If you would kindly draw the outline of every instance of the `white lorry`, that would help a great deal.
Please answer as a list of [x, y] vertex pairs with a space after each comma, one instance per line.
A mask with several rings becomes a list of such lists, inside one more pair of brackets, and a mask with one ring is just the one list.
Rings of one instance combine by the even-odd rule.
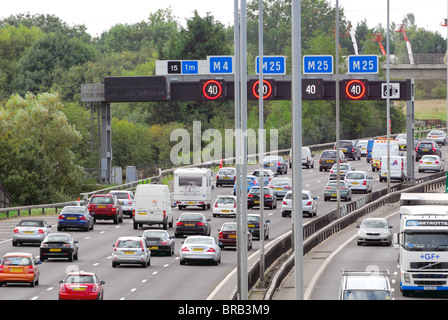
[[[377, 139], [376, 141], [375, 139], [372, 149], [372, 157], [371, 161], [372, 171], [379, 170], [380, 168], [381, 158], [388, 155], [387, 152], [387, 145], [388, 147], [387, 139]], [[399, 156], [399, 148], [398, 144], [394, 140], [390, 140], [389, 146], [390, 152], [389, 156]]]
[[402, 193], [400, 201], [400, 229], [399, 233], [394, 234], [394, 245], [399, 248], [399, 263], [401, 274], [400, 288], [404, 297], [415, 291], [448, 291], [448, 193]]
[[211, 207], [212, 176], [212, 170], [204, 168], [182, 168], [174, 170], [174, 189], [173, 200], [180, 210], [188, 206], [199, 206], [204, 210]]

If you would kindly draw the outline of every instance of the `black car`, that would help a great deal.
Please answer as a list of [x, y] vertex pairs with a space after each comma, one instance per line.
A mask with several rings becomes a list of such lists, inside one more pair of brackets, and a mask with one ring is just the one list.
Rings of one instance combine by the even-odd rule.
[[[248, 230], [251, 234], [252, 232], [253, 237], [260, 239], [260, 222], [261, 218], [260, 215], [256, 214], [248, 214], [247, 217]], [[265, 239], [269, 239], [269, 226], [270, 220], [265, 220], [264, 223], [264, 237]]]
[[[261, 187], [257, 186], [256, 187], [252, 187], [247, 195], [247, 202], [248, 208], [251, 208], [255, 206], [260, 206], [260, 188]], [[269, 207], [272, 209], [277, 208], [277, 198], [275, 194], [274, 193], [273, 188], [265, 187], [264, 188], [264, 205], [265, 207]]]
[[77, 245], [78, 241], [74, 241], [70, 234], [62, 233], [53, 233], [48, 235], [40, 245], [40, 260], [44, 261], [49, 258], [59, 258], [68, 259], [68, 261], [78, 260], [78, 249]]
[[442, 158], [442, 153], [441, 149], [436, 141], [430, 141], [426, 140], [424, 141], [419, 142], [415, 150], [416, 152], [416, 161], [418, 161], [425, 155], [437, 155]]
[[182, 237], [184, 234], [193, 235], [199, 235], [210, 236], [211, 230], [210, 223], [211, 219], [207, 219], [202, 213], [186, 212], [181, 214], [177, 221], [174, 233], [176, 238]]
[[175, 242], [166, 230], [149, 229], [143, 232], [142, 238], [145, 240], [147, 248], [151, 251], [151, 254], [156, 252], [159, 253], [166, 253], [170, 256], [174, 255], [174, 250]]
[[[347, 159], [350, 158], [353, 160], [359, 159], [358, 160], [362, 159], [361, 158], [361, 151], [359, 147], [356, 147], [356, 141], [346, 140], [340, 140], [339, 143], [339, 147], [341, 151], [343, 151], [344, 154]], [[336, 149], [336, 143], [333, 148]]]

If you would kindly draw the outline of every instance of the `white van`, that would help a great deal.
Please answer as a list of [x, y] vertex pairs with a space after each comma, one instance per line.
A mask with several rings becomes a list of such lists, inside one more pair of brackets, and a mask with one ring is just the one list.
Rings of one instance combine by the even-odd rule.
[[[372, 149], [372, 171], [378, 170], [380, 169], [380, 165], [381, 157], [386, 156], [387, 156], [387, 139], [377, 139], [376, 141], [375, 139]], [[399, 156], [399, 149], [398, 145], [394, 140], [390, 140], [389, 146], [390, 148], [390, 156]]]
[[[407, 176], [407, 161], [406, 157], [402, 156], [390, 156], [390, 171], [391, 169], [390, 178], [392, 180], [399, 180], [402, 182], [404, 182]], [[387, 173], [388, 168], [387, 163], [387, 156], [381, 157], [379, 174], [379, 178], [380, 182], [387, 181], [388, 171]]]
[[[302, 166], [304, 166], [309, 169], [310, 168], [314, 168], [314, 160], [313, 155], [309, 147], [302, 147]], [[292, 168], [292, 149], [290, 149], [289, 160], [289, 168]]]
[[149, 184], [139, 184], [136, 189], [134, 201], [133, 224], [134, 229], [138, 229], [138, 227], [144, 225], [144, 224], [151, 225], [157, 224], [162, 225], [165, 230], [169, 227], [173, 227], [173, 221], [174, 221], [172, 209], [172, 202], [170, 192], [167, 185]]
[[180, 210], [188, 206], [199, 206], [204, 210], [211, 207], [212, 176], [212, 170], [204, 168], [182, 168], [174, 170], [174, 195], [173, 193], [174, 202]]

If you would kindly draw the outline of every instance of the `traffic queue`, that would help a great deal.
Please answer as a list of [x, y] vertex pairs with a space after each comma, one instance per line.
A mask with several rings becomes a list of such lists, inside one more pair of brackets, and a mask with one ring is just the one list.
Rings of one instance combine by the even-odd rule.
[[[187, 168], [174, 170], [174, 190], [171, 194], [167, 185], [151, 184], [139, 184], [134, 191], [115, 191], [105, 194], [93, 194], [85, 206], [65, 206], [58, 215], [57, 226], [51, 226], [44, 219], [31, 217], [21, 220], [14, 229], [12, 235], [12, 246], [39, 243], [39, 258], [29, 253], [12, 252], [5, 254], [0, 263], [0, 286], [12, 283], [25, 283], [33, 287], [39, 284], [42, 262], [65, 259], [70, 262], [79, 258], [77, 235], [70, 232], [75, 230], [92, 231], [97, 220], [111, 220], [113, 225], [123, 223], [125, 215], [131, 217], [134, 230], [143, 229], [141, 236], [120, 236], [112, 246], [112, 268], [138, 265], [144, 268], [151, 266], [151, 260], [156, 253], [172, 256], [178, 254], [180, 265], [199, 262], [209, 262], [217, 266], [222, 260], [222, 250], [227, 247], [236, 247], [236, 223], [233, 218], [223, 223], [216, 237], [212, 236], [211, 219], [196, 209], [211, 210], [213, 217], [236, 217], [236, 168], [223, 166], [216, 174], [214, 182], [212, 169]], [[318, 163], [319, 171], [330, 170], [323, 194], [325, 202], [337, 197], [336, 177], [340, 176], [340, 195], [343, 200], [350, 201], [353, 192], [371, 193], [373, 177], [366, 171], [357, 171], [348, 163], [346, 153], [355, 161], [364, 156], [369, 163], [377, 156], [375, 145], [384, 146], [384, 140], [377, 140], [372, 143], [363, 140], [355, 144], [346, 143], [340, 150], [340, 164], [338, 173], [335, 149], [322, 151]], [[269, 156], [264, 159], [263, 178], [257, 168], [251, 173], [241, 187], [247, 184], [247, 209], [258, 208], [262, 205], [273, 210], [281, 206], [281, 217], [292, 215], [292, 180], [288, 177], [279, 177], [288, 173], [288, 162], [282, 157]], [[68, 272], [64, 279], [59, 282], [58, 299], [103, 299], [105, 282], [93, 272]], [[247, 250], [251, 250], [254, 238], [260, 239], [260, 229], [264, 227], [265, 239], [269, 239], [269, 220], [261, 221], [260, 214], [248, 212]], [[423, 154], [419, 160], [419, 171], [433, 170], [439, 171], [444, 169], [444, 162], [438, 154], [438, 149], [433, 145], [433, 154]], [[302, 190], [302, 213], [311, 217], [318, 215], [317, 198], [310, 190]], [[307, 168], [314, 168], [315, 162], [311, 153], [304, 146], [302, 165]], [[395, 158], [404, 156], [392, 156], [391, 171], [396, 167], [403, 175], [406, 166]], [[372, 171], [379, 170], [379, 180], [384, 179], [385, 159], [381, 154], [380, 167], [372, 167]], [[231, 188], [222, 188], [223, 192], [212, 201], [212, 189], [227, 186]], [[175, 238], [184, 238], [177, 252]], [[404, 149], [396, 143], [392, 143], [393, 148]], [[368, 158], [369, 148], [373, 149], [372, 157]], [[175, 210], [176, 206], [179, 212], [175, 221]], [[259, 198], [262, 187], [264, 199]], [[174, 233], [167, 232], [171, 227]]]

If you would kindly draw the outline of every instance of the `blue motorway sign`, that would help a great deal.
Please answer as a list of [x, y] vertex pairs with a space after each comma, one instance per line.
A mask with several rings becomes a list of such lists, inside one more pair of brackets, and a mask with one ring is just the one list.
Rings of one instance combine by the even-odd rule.
[[[286, 74], [286, 57], [284, 56], [263, 56], [263, 74]], [[259, 58], [257, 55], [255, 62], [255, 69], [256, 74], [259, 74]]]
[[198, 74], [199, 70], [198, 61], [196, 60], [184, 60], [186, 61], [181, 61], [182, 65], [182, 74]]
[[209, 72], [212, 74], [232, 74], [233, 72], [233, 56], [208, 56], [209, 66]]
[[348, 74], [378, 74], [379, 70], [379, 59], [377, 55], [353, 55], [348, 57]]
[[304, 55], [303, 58], [303, 74], [333, 74], [333, 55]]

